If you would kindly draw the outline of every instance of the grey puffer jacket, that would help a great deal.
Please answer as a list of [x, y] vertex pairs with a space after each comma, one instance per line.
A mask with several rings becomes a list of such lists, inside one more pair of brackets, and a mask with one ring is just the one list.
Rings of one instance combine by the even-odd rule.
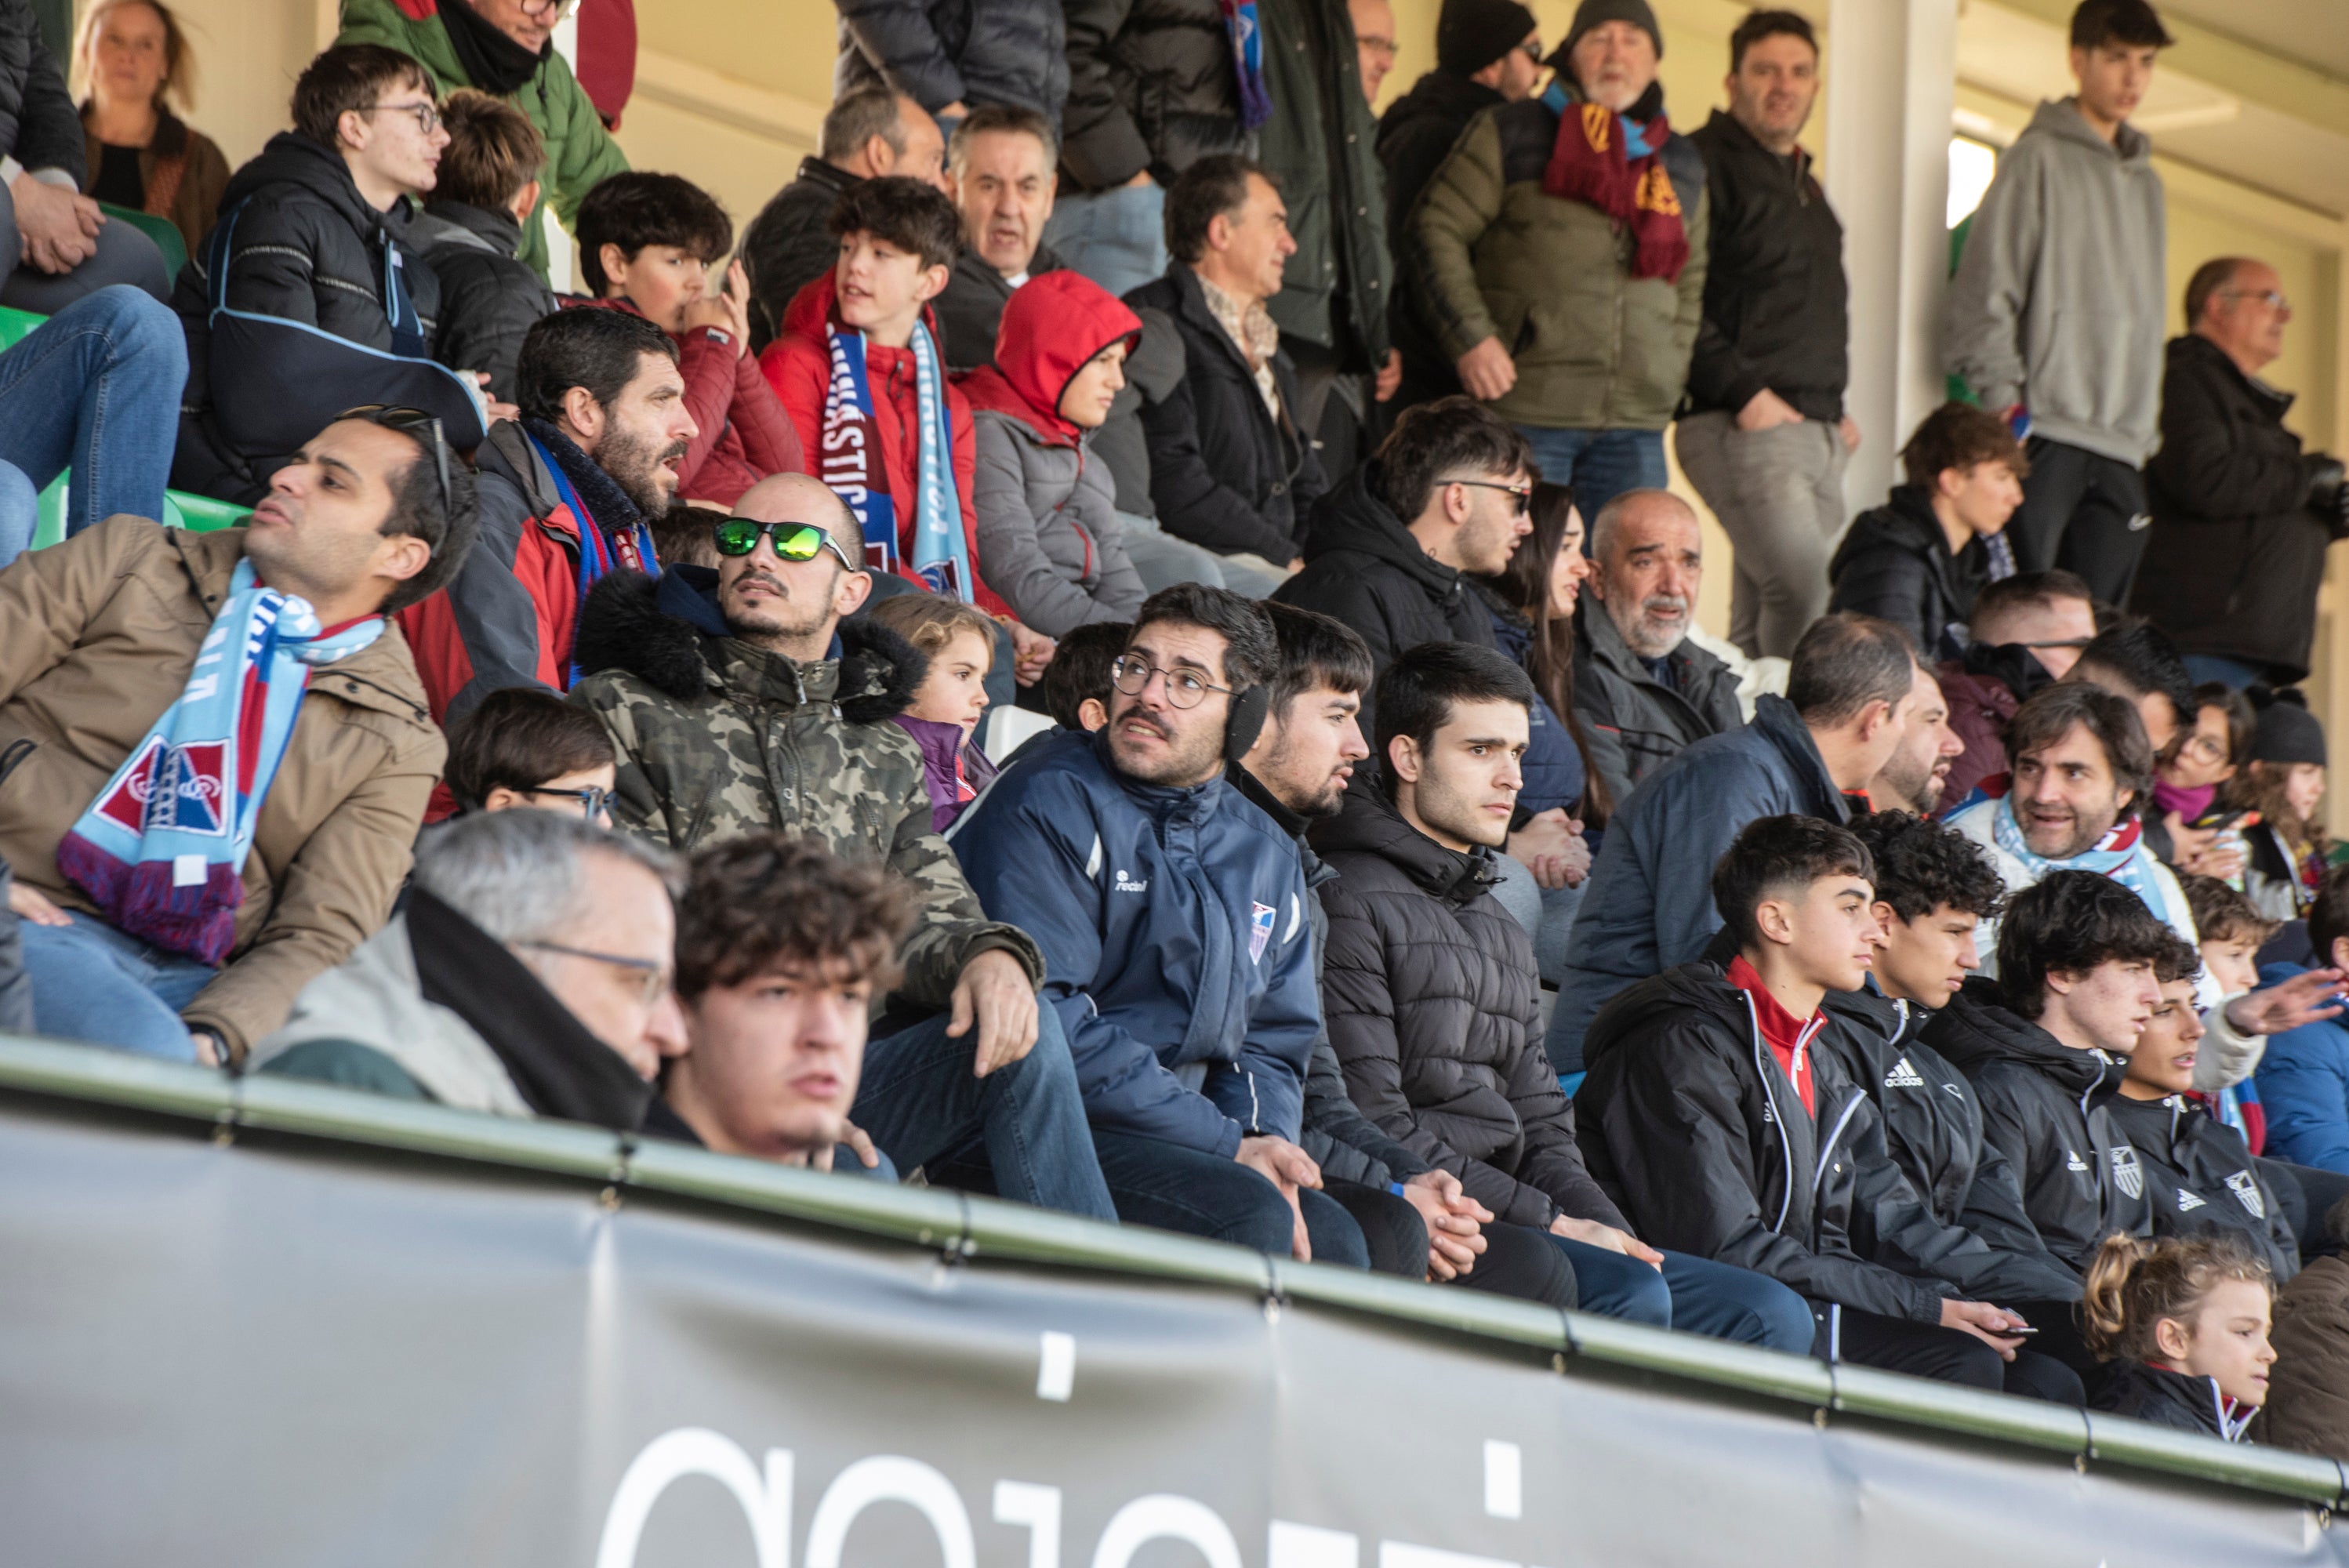
[[1131, 621], [1147, 594], [1125, 551], [1111, 475], [1083, 440], [1074, 446], [1050, 442], [1020, 416], [982, 407], [975, 414], [977, 446], [975, 497], [979, 550], [986, 582], [1029, 627], [1056, 638], [1083, 624]]
[[1042, 112], [1058, 127], [1071, 84], [1062, 7], [1058, 0], [837, 0], [840, 51], [834, 71], [834, 101], [861, 88], [883, 84], [915, 99], [934, 115], [953, 103], [1012, 105]]

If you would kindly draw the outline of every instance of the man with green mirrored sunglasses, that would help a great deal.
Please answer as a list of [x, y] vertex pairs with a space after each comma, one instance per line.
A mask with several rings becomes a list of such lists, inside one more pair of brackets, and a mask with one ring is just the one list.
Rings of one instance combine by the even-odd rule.
[[721, 557], [732, 558], [750, 555], [763, 537], [768, 538], [774, 553], [784, 561], [801, 562], [812, 560], [819, 552], [829, 548], [847, 571], [857, 572], [864, 570], [821, 523], [784, 521], [768, 521], [731, 515], [713, 524], [716, 548]]

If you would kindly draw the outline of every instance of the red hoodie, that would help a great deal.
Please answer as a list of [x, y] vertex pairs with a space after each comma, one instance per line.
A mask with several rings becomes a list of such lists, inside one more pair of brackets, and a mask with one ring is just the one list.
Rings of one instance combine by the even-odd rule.
[[[701, 325], [671, 339], [678, 346], [687, 407], [699, 428], [680, 466], [677, 498], [731, 507], [750, 487], [771, 474], [808, 471], [802, 443], [751, 357], [740, 354], [730, 334]], [[642, 316], [634, 304], [621, 297], [569, 302], [577, 307], [614, 309]]]
[[[781, 335], [761, 354], [760, 367], [789, 417], [805, 452], [820, 452], [831, 366], [825, 330], [834, 302], [834, 273], [827, 272], [803, 287], [787, 308]], [[918, 412], [915, 356], [911, 348], [888, 348], [867, 343], [865, 369], [874, 396], [880, 462], [899, 520], [901, 575], [919, 582], [910, 566], [918, 490]], [[976, 445], [970, 409], [961, 392], [949, 382], [946, 389], [953, 434], [953, 472], [973, 574], [972, 597], [978, 606], [992, 614], [1010, 614], [1009, 607], [986, 585], [977, 537], [975, 507]], [[936, 324], [926, 309], [925, 319], [936, 338]]]

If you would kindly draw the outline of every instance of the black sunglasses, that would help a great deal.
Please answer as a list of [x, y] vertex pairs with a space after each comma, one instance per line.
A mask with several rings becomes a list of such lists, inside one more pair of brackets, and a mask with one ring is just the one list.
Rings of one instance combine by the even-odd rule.
[[592, 822], [598, 822], [604, 816], [613, 796], [613, 791], [599, 786], [590, 786], [578, 789], [554, 789], [542, 786], [529, 788], [522, 792], [536, 797], [567, 799], [579, 805], [585, 819]]
[[751, 554], [762, 537], [771, 537], [774, 552], [783, 560], [798, 562], [812, 560], [822, 550], [830, 549], [848, 571], [862, 571], [826, 529], [817, 524], [785, 521], [770, 521], [730, 516], [712, 525], [716, 549], [723, 556], [739, 557]]
[[444, 516], [453, 511], [448, 451], [440, 418], [413, 407], [378, 404], [355, 407], [336, 415], [335, 422], [357, 419], [404, 433], [428, 448], [432, 452]]

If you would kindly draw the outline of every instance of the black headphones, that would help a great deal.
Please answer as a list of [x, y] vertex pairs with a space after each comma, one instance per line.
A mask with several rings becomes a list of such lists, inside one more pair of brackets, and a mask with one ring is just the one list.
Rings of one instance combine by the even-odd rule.
[[1227, 764], [1237, 765], [1256, 743], [1268, 717], [1271, 691], [1269, 684], [1260, 684], [1232, 693], [1225, 740], [1224, 758]]

